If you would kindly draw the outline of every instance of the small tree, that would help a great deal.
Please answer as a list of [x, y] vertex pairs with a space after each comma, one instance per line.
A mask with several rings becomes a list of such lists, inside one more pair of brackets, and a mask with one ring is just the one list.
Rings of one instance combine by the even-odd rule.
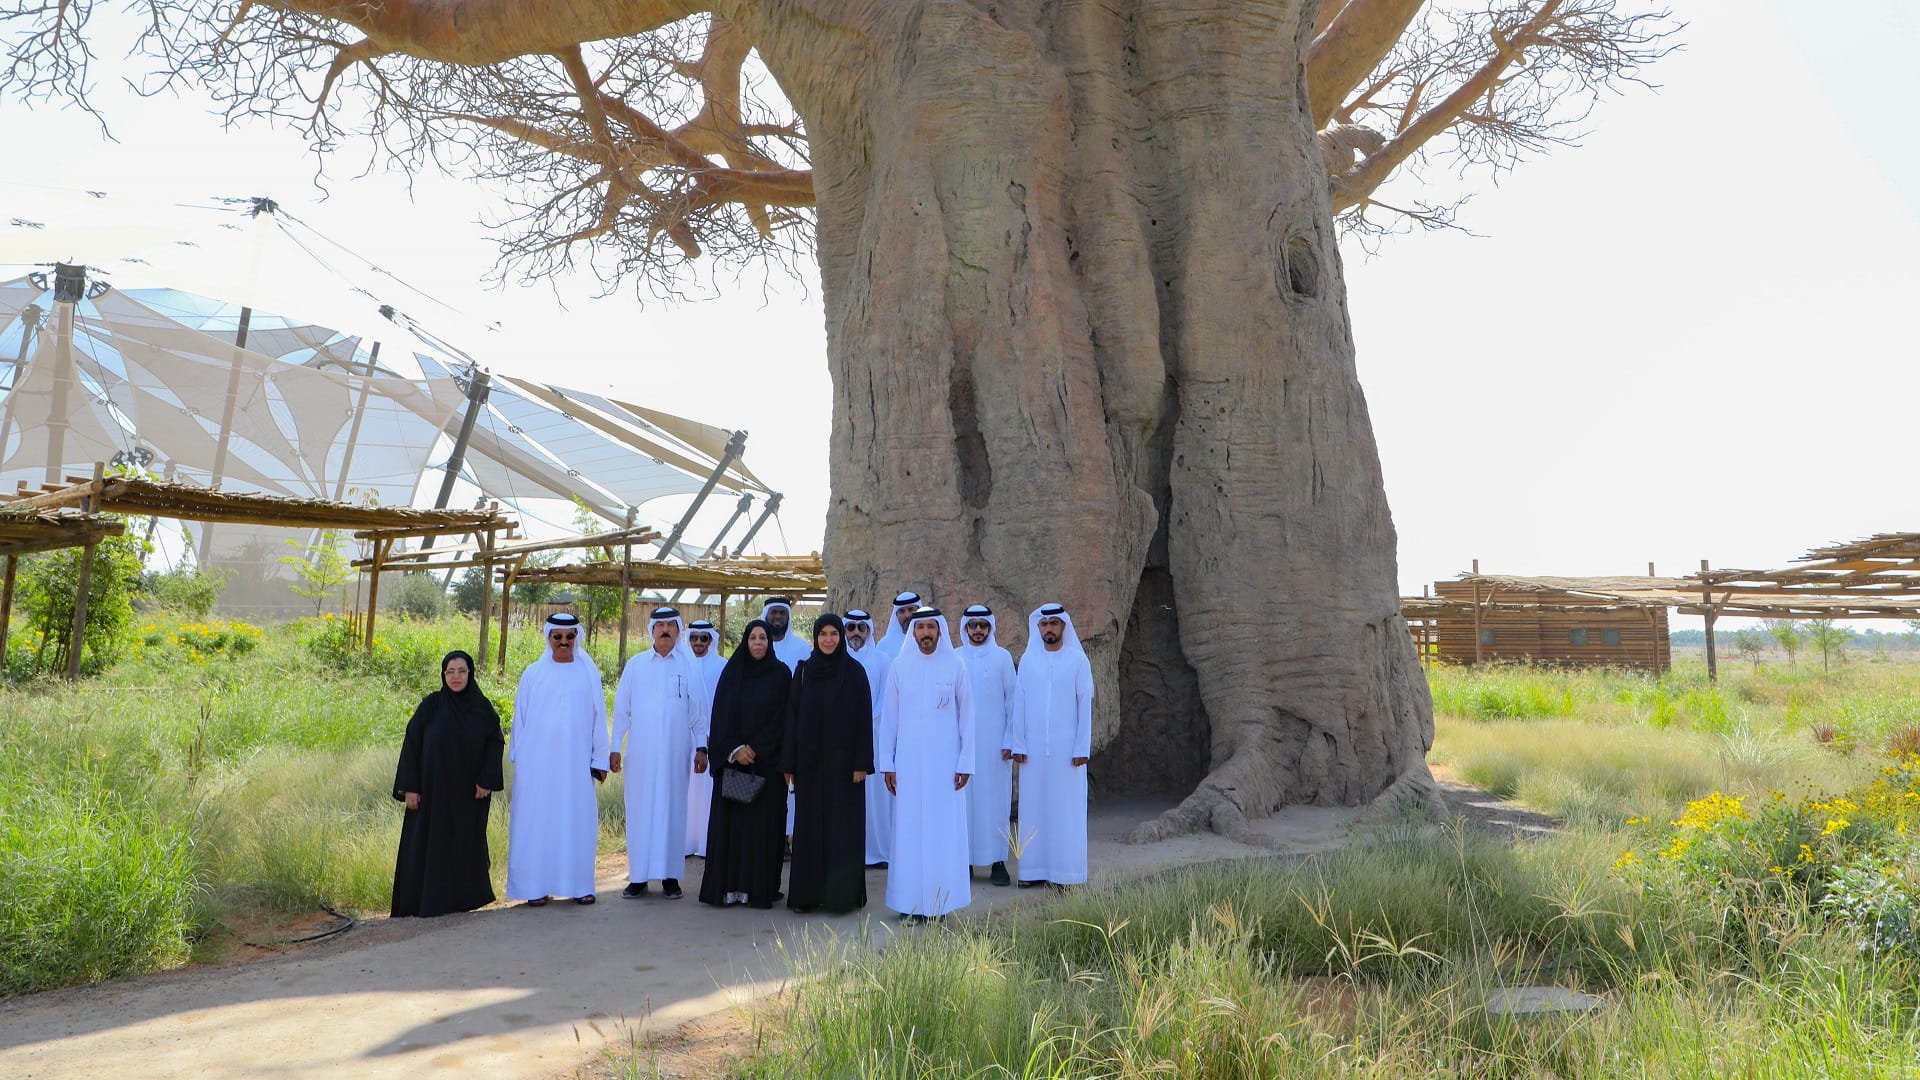
[[468, 568], [455, 582], [452, 591], [452, 604], [458, 612], [471, 615], [480, 614], [487, 594], [486, 583], [487, 568], [478, 566]]
[[209, 615], [229, 580], [229, 574], [226, 570], [183, 567], [171, 571], [142, 573], [139, 580], [139, 597], [135, 605], [142, 611], [154, 610], [175, 612], [196, 619], [204, 619]]
[[1844, 661], [1846, 644], [1855, 637], [1855, 632], [1850, 629], [1836, 625], [1832, 620], [1814, 620], [1807, 625], [1806, 636], [1819, 650], [1822, 657], [1823, 671], [1830, 670], [1831, 663], [1836, 657]]
[[[110, 662], [129, 639], [133, 621], [132, 600], [142, 568], [146, 545], [132, 532], [103, 539], [97, 546], [88, 586], [88, 614], [82, 643], [84, 671], [96, 672]], [[67, 664], [83, 548], [73, 548], [26, 557], [22, 565], [19, 586], [20, 603], [27, 616], [28, 624], [42, 635], [31, 662], [32, 671], [61, 671]]]
[[1766, 638], [1761, 632], [1749, 629], [1736, 632], [1732, 637], [1734, 647], [1741, 657], [1750, 662], [1757, 673], [1766, 645]]
[[1793, 620], [1764, 620], [1763, 625], [1767, 634], [1777, 643], [1786, 654], [1789, 666], [1793, 666], [1796, 660], [1798, 650], [1805, 640], [1804, 629], [1799, 623]]
[[291, 537], [285, 542], [302, 554], [284, 556], [278, 561], [294, 568], [297, 580], [290, 586], [297, 594], [314, 601], [316, 617], [320, 614], [327, 598], [341, 588], [353, 573], [350, 560], [340, 551], [337, 532], [329, 530], [322, 532], [312, 544], [303, 544]]
[[401, 575], [392, 593], [388, 607], [395, 614], [404, 617], [427, 620], [436, 619], [444, 615], [448, 606], [447, 595], [437, 578], [431, 572], [417, 571]]

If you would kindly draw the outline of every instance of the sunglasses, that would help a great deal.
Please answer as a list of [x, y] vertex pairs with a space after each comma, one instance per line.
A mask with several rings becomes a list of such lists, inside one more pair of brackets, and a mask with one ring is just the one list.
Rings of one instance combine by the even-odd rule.
[[578, 633], [561, 633], [557, 632], [549, 635], [550, 640], [559, 643], [570, 643], [576, 640]]

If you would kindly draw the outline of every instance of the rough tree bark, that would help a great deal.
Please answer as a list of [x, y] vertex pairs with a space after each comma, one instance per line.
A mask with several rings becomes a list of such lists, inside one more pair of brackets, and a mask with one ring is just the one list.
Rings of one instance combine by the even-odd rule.
[[835, 400], [826, 560], [837, 597], [871, 605], [910, 585], [951, 606], [981, 600], [1018, 614], [1046, 599], [1070, 604], [1100, 680], [1094, 779], [1101, 791], [1191, 790], [1181, 806], [1139, 831], [1142, 838], [1207, 827], [1232, 833], [1284, 803], [1353, 804], [1426, 788], [1431, 706], [1397, 603], [1395, 541], [1354, 356], [1327, 192], [1302, 71], [1316, 6], [1311, 0], [1145, 0], [1039, 3], [928, 2], [863, 6], [861, 23], [821, 19], [798, 3], [734, 12], [808, 123], [815, 176], [819, 254]]

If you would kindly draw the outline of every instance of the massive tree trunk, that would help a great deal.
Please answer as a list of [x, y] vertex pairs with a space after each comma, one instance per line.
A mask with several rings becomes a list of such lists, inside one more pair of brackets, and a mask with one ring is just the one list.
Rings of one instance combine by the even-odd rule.
[[1396, 603], [1395, 541], [1353, 353], [1323, 165], [1316, 153], [1301, 61], [1316, 9], [1312, 0], [1059, 0], [1055, 2], [926, 0], [862, 6], [867, 24], [822, 21], [802, 2], [744, 6], [736, 13], [808, 123], [818, 207], [818, 245], [835, 400], [826, 558], [838, 601], [883, 609], [894, 590], [913, 586], [949, 609], [984, 600], [1020, 626], [1030, 607], [1053, 599], [1070, 605], [1095, 666], [1099, 689], [1092, 780], [1102, 794], [1174, 789], [1190, 795], [1141, 835], [1208, 827], [1230, 833], [1285, 803], [1360, 804], [1391, 790], [1423, 790], [1431, 705]]

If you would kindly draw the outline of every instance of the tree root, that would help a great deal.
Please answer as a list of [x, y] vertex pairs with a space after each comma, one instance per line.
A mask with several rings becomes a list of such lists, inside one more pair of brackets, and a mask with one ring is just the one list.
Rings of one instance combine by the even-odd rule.
[[[1243, 772], [1260, 767], [1242, 752], [1204, 778], [1192, 793], [1177, 806], [1134, 828], [1123, 839], [1130, 844], [1150, 843], [1207, 830], [1249, 846], [1278, 850], [1280, 843], [1254, 827], [1254, 818], [1267, 816], [1279, 806], [1260, 808], [1251, 814], [1242, 798], [1249, 785], [1237, 781]], [[1433, 777], [1424, 759], [1417, 759], [1367, 805], [1366, 818], [1374, 819], [1392, 816], [1413, 815], [1435, 820], [1445, 815]]]
[[[1254, 756], [1241, 751], [1213, 771], [1177, 806], [1134, 828], [1124, 839], [1129, 843], [1149, 843], [1208, 830], [1247, 845], [1271, 849], [1278, 848], [1277, 842], [1253, 828], [1252, 821], [1271, 812], [1272, 807], [1263, 807], [1250, 814], [1245, 801], [1246, 793], [1258, 787], [1253, 775], [1261, 766]], [[1266, 768], [1263, 783], [1270, 786], [1272, 769]]]

